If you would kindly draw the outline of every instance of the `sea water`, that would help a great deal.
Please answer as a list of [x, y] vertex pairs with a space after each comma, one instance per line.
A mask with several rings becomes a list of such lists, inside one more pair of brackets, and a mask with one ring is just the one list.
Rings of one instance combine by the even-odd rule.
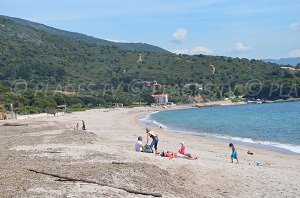
[[262, 145], [270, 147], [284, 149], [296, 153], [300, 153], [300, 102], [287, 102], [283, 103], [259, 104], [228, 106], [218, 106], [212, 107], [165, 111], [155, 112], [141, 119], [142, 121], [148, 124], [156, 125], [167, 130], [185, 133], [208, 136], [224, 139], [235, 142], [243, 142], [252, 145]]

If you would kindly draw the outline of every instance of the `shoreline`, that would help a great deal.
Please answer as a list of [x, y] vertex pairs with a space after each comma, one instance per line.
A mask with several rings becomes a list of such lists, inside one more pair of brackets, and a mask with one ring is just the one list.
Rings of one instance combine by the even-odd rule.
[[[292, 145], [283, 143], [268, 141], [255, 141], [250, 138], [250, 141], [249, 138], [238, 137], [226, 136], [219, 135], [206, 133], [199, 133], [191, 131], [186, 131], [188, 130], [181, 131], [173, 129], [166, 129], [169, 127], [155, 120], [149, 119], [150, 115], [154, 113], [158, 113], [162, 111], [184, 110], [194, 108], [205, 108], [219, 106], [225, 106], [248, 105], [262, 105], [260, 104], [251, 104], [243, 103], [239, 104], [233, 103], [234, 104], [220, 105], [209, 105], [205, 104], [200, 107], [189, 106], [185, 108], [185, 106], [179, 106], [176, 108], [171, 107], [170, 109], [163, 109], [159, 110], [155, 109], [155, 110], [138, 118], [138, 122], [142, 123], [144, 126], [153, 127], [157, 129], [161, 129], [168, 133], [176, 133], [184, 135], [191, 136], [199, 137], [218, 142], [225, 143], [231, 142], [240, 146], [251, 147], [251, 148], [260, 149], [273, 152], [295, 156], [300, 156], [300, 154], [292, 150], [282, 147], [284, 146], [291, 147], [295, 145]], [[300, 102], [298, 101], [288, 101], [291, 102]], [[267, 142], [264, 144], [261, 142]]]

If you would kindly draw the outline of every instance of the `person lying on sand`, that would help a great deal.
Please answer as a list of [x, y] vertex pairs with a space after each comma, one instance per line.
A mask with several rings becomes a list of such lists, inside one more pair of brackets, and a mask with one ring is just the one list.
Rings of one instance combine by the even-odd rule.
[[168, 157], [169, 159], [176, 158], [181, 158], [191, 160], [196, 160], [197, 158], [198, 157], [194, 157], [183, 155], [179, 153], [177, 154], [178, 153], [169, 152], [171, 151], [164, 152], [164, 150], [161, 154], [160, 152], [160, 156], [163, 157]]
[[135, 151], [138, 152], [143, 152], [143, 145], [142, 140], [143, 140], [141, 136], [140, 137], [139, 135], [138, 140], [135, 144]]
[[238, 154], [235, 147], [231, 142], [229, 145], [229, 146], [232, 150], [231, 159], [231, 163], [233, 163], [233, 159], [236, 159], [237, 161], [237, 165], [239, 163], [238, 156]]
[[149, 137], [152, 138], [152, 141], [150, 145], [149, 145], [152, 150], [153, 146], [155, 150], [155, 154], [159, 153], [157, 151], [158, 142], [159, 140], [157, 134], [156, 134], [152, 131], [150, 130], [152, 129], [146, 128], [147, 138], [147, 143], [148, 145]]

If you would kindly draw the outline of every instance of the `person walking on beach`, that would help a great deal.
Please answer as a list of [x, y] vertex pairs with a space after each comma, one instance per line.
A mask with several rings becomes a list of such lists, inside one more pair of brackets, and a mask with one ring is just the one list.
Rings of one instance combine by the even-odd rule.
[[152, 129], [146, 128], [147, 138], [147, 145], [149, 141], [149, 137], [152, 138], [152, 141], [150, 145], [151, 150], [154, 146], [155, 152], [155, 154], [159, 153], [157, 151], [158, 142], [159, 140], [157, 134], [156, 134], [152, 131], [150, 130]]
[[235, 147], [231, 142], [229, 145], [229, 146], [232, 150], [231, 159], [231, 163], [233, 163], [233, 159], [236, 159], [237, 161], [237, 165], [239, 163], [238, 158], [238, 154]]
[[77, 123], [76, 125], [76, 129], [78, 132], [79, 128], [79, 123]]
[[82, 119], [82, 130], [86, 130], [85, 123]]

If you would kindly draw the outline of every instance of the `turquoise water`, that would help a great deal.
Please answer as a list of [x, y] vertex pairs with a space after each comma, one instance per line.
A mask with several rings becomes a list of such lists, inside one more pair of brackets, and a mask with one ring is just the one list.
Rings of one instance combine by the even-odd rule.
[[163, 127], [168, 130], [173, 130], [178, 132], [189, 133], [212, 136], [218, 138], [227, 139], [254, 144], [265, 145], [285, 149], [296, 153], [300, 153], [300, 102], [290, 102], [288, 103], [254, 104], [252, 105], [225, 106], [221, 106], [201, 108], [155, 112], [143, 118], [142, 121], [149, 124], [151, 123]]

